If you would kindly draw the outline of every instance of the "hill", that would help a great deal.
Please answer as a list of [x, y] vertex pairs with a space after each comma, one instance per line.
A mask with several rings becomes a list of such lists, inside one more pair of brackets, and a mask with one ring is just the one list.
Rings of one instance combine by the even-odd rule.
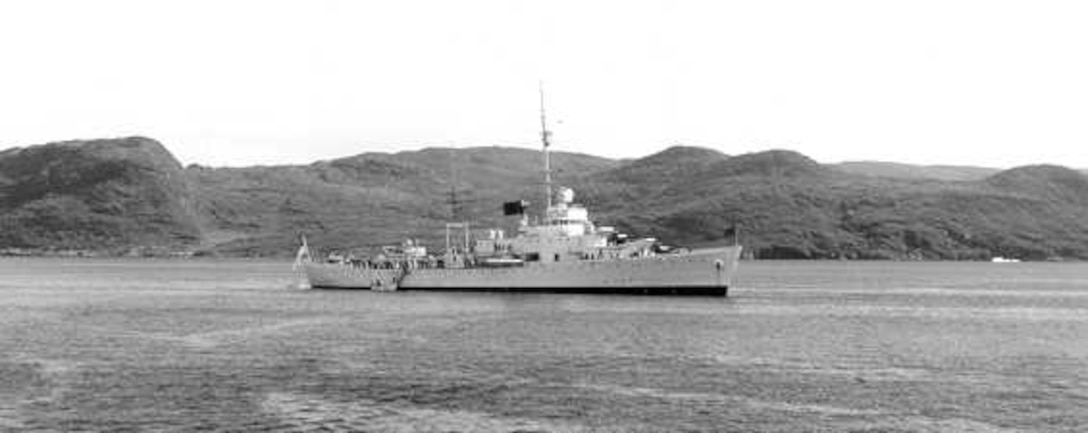
[[[833, 166], [824, 166], [792, 151], [772, 151], [738, 156], [702, 166], [651, 187], [637, 182], [654, 176], [627, 177], [628, 183], [614, 183], [615, 172], [603, 172], [585, 180], [583, 186], [603, 211], [601, 216], [628, 230], [655, 235], [681, 244], [702, 245], [731, 241], [723, 236], [724, 228], [737, 224], [750, 254], [762, 258], [941, 259], [987, 259], [996, 255], [1027, 259], [1088, 258], [1088, 215], [1086, 177], [1072, 170], [1053, 167], [1026, 167], [1004, 171], [976, 181], [948, 181], [861, 175], [844, 172]], [[652, 190], [660, 192], [650, 196], [629, 193]]]
[[[307, 234], [313, 245], [336, 250], [395, 243], [411, 236], [436, 247], [444, 243], [444, 222], [467, 220], [482, 228], [514, 224], [500, 213], [502, 201], [529, 199], [533, 214], [541, 211], [540, 152], [504, 147], [434, 148], [394, 153], [370, 153], [309, 164], [235, 168], [181, 167], [158, 142], [143, 138], [58, 143], [0, 152], [0, 248], [55, 249], [90, 249], [112, 253], [138, 246], [192, 250], [202, 254], [241, 256], [290, 255], [300, 234]], [[573, 187], [599, 223], [636, 234], [654, 236], [676, 245], [699, 246], [732, 242], [723, 232], [735, 224], [750, 255], [762, 258], [927, 259], [987, 259], [996, 255], [1029, 259], [1088, 259], [1088, 179], [1080, 172], [1057, 166], [1028, 166], [981, 175], [873, 175], [820, 164], [797, 152], [778, 150], [731, 156], [709, 149], [678, 146], [641, 159], [615, 160], [574, 153], [553, 152], [556, 184]]]
[[849, 173], [880, 177], [886, 177], [908, 179], [930, 179], [950, 181], [971, 181], [983, 179], [1000, 171], [999, 169], [984, 167], [944, 165], [917, 165], [876, 161], [849, 161], [830, 165], [836, 169]]
[[[470, 220], [483, 224], [501, 224], [501, 202], [541, 196], [540, 152], [518, 148], [482, 147], [466, 149], [435, 148], [394, 153], [371, 153], [301, 166], [230, 168], [211, 169], [193, 166], [187, 169], [208, 211], [207, 222], [216, 241], [207, 247], [210, 252], [231, 255], [270, 255], [293, 251], [298, 234], [306, 233], [314, 244], [344, 250], [362, 244], [370, 246], [397, 243], [408, 237], [418, 238], [433, 245], [444, 239], [444, 224], [448, 221]], [[553, 152], [556, 177], [574, 176], [616, 166], [615, 161], [581, 154]], [[534, 203], [532, 209], [538, 212], [541, 203]]]
[[184, 248], [199, 241], [201, 234], [197, 205], [188, 179], [180, 165], [160, 143], [146, 138], [135, 137], [116, 140], [74, 141], [6, 150], [0, 154], [0, 248], [103, 251], [117, 253], [133, 247]]

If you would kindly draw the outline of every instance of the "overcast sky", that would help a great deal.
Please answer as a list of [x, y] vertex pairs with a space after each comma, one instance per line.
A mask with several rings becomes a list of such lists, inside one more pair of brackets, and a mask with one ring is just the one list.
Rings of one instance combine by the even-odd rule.
[[538, 82], [543, 79], [556, 149], [616, 157], [641, 157], [678, 143], [709, 147], [731, 154], [778, 148], [794, 149], [823, 162], [870, 160], [1007, 167], [1043, 161], [1088, 168], [1088, 2], [1078, 1], [666, 1], [563, 1], [81, 0], [7, 0], [0, 5], [0, 148], [70, 139], [143, 135], [159, 139], [184, 163], [215, 165], [302, 163], [371, 151], [483, 145], [538, 146]]

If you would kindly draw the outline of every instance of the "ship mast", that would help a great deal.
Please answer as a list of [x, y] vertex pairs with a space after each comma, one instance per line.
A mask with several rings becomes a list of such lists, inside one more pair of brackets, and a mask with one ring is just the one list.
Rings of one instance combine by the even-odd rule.
[[450, 206], [450, 217], [451, 221], [458, 221], [461, 214], [461, 203], [458, 199], [457, 194], [457, 187], [459, 179], [459, 174], [458, 153], [451, 145], [450, 150], [449, 168], [452, 180], [450, 184], [448, 203]]
[[550, 164], [550, 132], [547, 128], [545, 113], [545, 107], [543, 86], [542, 81], [539, 86], [540, 98], [540, 110], [541, 136], [543, 147], [544, 169], [544, 183], [546, 204], [545, 215], [547, 219], [547, 209], [550, 209], [552, 205], [552, 184]]

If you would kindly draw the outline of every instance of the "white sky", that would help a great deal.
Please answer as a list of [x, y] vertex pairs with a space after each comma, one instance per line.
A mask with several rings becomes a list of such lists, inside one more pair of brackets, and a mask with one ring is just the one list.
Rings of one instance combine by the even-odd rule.
[[776, 148], [794, 149], [823, 162], [866, 159], [1004, 167], [1043, 162], [1088, 168], [1088, 2], [1078, 1], [669, 1], [565, 1], [79, 0], [6, 0], [0, 3], [0, 148], [69, 139], [145, 135], [161, 140], [182, 162], [215, 165], [301, 163], [377, 150], [415, 149], [427, 146], [538, 145], [537, 82], [544, 79], [556, 149], [616, 157], [641, 157], [677, 143], [710, 147], [732, 154]]

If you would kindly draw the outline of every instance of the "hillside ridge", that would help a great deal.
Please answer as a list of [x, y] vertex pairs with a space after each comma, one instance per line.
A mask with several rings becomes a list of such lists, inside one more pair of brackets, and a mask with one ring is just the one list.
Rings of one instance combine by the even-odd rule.
[[[390, 153], [373, 152], [297, 165], [226, 167], [181, 166], [162, 144], [143, 136], [118, 139], [76, 140], [0, 151], [0, 251], [46, 252], [70, 249], [100, 254], [173, 251], [232, 256], [284, 256], [292, 253], [302, 233], [323, 250], [368, 249], [412, 237], [440, 247], [445, 221], [469, 220], [481, 227], [513, 225], [499, 213], [501, 202], [527, 198], [533, 213], [541, 211], [540, 151], [498, 146], [463, 148], [434, 147]], [[724, 228], [738, 226], [749, 256], [761, 258], [984, 260], [999, 255], [1032, 260], [1088, 259], [1088, 176], [1061, 166], [1035, 165], [990, 172], [941, 174], [876, 175], [817, 162], [798, 152], [783, 149], [732, 155], [700, 147], [675, 146], [642, 158], [618, 160], [571, 152], [552, 152], [556, 184], [573, 187], [599, 223], [685, 247], [725, 243]]]

